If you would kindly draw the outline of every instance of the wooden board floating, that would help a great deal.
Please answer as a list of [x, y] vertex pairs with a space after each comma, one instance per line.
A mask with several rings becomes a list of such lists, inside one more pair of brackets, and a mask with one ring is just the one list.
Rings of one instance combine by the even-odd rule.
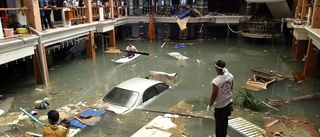
[[306, 118], [289, 116], [272, 116], [269, 118], [265, 118], [264, 121], [264, 126], [266, 127], [271, 123], [274, 121], [279, 121], [268, 128], [266, 128], [266, 135], [269, 137], [277, 135], [275, 134], [280, 134], [280, 136], [287, 137], [291, 136], [308, 137], [319, 137], [319, 135], [317, 132], [317, 131], [310, 121]]
[[266, 131], [263, 129], [248, 121], [240, 117], [232, 119], [231, 118], [228, 122], [228, 125], [232, 128], [240, 133], [245, 136], [250, 137], [254, 137], [261, 136], [261, 134], [266, 134]]
[[298, 83], [304, 82], [306, 79], [306, 78], [301, 71], [297, 72], [293, 72], [293, 76], [294, 76]]
[[126, 58], [121, 58], [115, 61], [115, 63], [126, 63], [133, 60], [134, 59], [140, 56], [140, 54], [135, 54], [135, 56], [131, 58], [125, 57]]

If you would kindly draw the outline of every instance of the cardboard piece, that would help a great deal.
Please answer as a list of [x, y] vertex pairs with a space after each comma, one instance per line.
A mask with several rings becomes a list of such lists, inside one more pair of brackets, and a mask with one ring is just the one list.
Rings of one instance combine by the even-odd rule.
[[279, 120], [279, 122], [266, 129], [266, 134], [268, 137], [271, 136], [276, 136], [276, 134], [280, 134], [280, 136], [292, 136], [311, 137], [319, 137], [319, 135], [314, 127], [308, 119], [299, 117], [287, 116], [272, 116], [269, 118], [265, 118], [264, 121], [264, 126], [266, 126], [270, 123], [276, 120]]
[[11, 112], [13, 113], [8, 113], [4, 116], [1, 116], [0, 119], [0, 133], [4, 132], [5, 131], [11, 130], [12, 126], [18, 123], [19, 121], [19, 116], [20, 116], [24, 113], [20, 112]]
[[149, 73], [148, 78], [154, 80], [156, 80], [171, 84], [175, 84], [177, 77], [177, 73], [169, 73], [171, 74], [167, 73], [158, 71], [149, 71]]
[[172, 133], [165, 131], [162, 130], [168, 130], [166, 129], [172, 128], [176, 126], [174, 123], [172, 123], [170, 118], [166, 118], [162, 116], [158, 116], [155, 118], [131, 136], [132, 137], [170, 137]]
[[253, 75], [253, 78], [248, 80], [244, 86], [241, 87], [247, 89], [254, 91], [258, 91], [262, 90], [267, 89], [268, 84], [270, 84], [276, 81], [276, 79], [270, 78], [263, 76], [257, 75]]
[[166, 53], [169, 55], [179, 60], [181, 60], [190, 59], [187, 57], [182, 55], [178, 52], [172, 52], [170, 53]]
[[3, 100], [0, 100], [0, 116], [6, 115], [6, 114], [10, 108], [12, 103], [13, 103], [14, 99], [14, 97], [9, 97]]

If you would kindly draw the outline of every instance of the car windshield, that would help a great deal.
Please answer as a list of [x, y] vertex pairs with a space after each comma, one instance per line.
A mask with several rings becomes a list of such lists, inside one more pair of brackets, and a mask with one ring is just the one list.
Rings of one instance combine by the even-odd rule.
[[126, 107], [133, 107], [133, 106], [136, 102], [138, 98], [139, 94], [138, 92], [128, 90], [116, 87], [115, 87], [102, 99], [105, 101], [107, 101], [111, 103], [115, 104], [119, 106]]

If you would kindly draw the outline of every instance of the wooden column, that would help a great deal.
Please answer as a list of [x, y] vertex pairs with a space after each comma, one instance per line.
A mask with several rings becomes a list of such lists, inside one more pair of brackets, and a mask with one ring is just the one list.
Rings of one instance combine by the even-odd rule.
[[114, 30], [110, 30], [109, 33], [109, 42], [108, 47], [112, 47], [115, 48], [116, 46], [116, 39], [115, 30], [113, 29]]
[[23, 0], [23, 5], [27, 7], [28, 8], [25, 12], [27, 19], [28, 26], [30, 26], [38, 31], [42, 31], [41, 20], [40, 16], [39, 5], [38, 0]]
[[[91, 58], [94, 59], [96, 58], [96, 54], [94, 44], [94, 31], [89, 31], [88, 41], [87, 39], [86, 44], [86, 48], [87, 58]], [[85, 10], [87, 10], [86, 14], [86, 18], [87, 16], [88, 18], [87, 22], [90, 23], [94, 22], [93, 21], [92, 15], [92, 11], [91, 0], [84, 0], [85, 5], [87, 9]]]
[[300, 16], [301, 13], [303, 0], [298, 0], [295, 13], [295, 19], [300, 19], [301, 15]]
[[301, 22], [303, 25], [305, 21], [306, 22], [307, 21], [306, 16], [308, 13], [308, 4], [309, 6], [308, 0], [303, 0], [302, 5], [301, 13], [299, 14], [301, 14], [300, 17]]
[[297, 44], [297, 40], [293, 35], [292, 45], [292, 49], [293, 53], [296, 53]]
[[[45, 50], [44, 44], [40, 44], [42, 45], [40, 47], [39, 45], [37, 49], [35, 49], [35, 54], [33, 56], [33, 63], [36, 80], [36, 83], [39, 84], [45, 84], [45, 80], [42, 72], [44, 71], [47, 79], [48, 84], [50, 82], [49, 77], [47, 62]], [[41, 63], [40, 54], [44, 55], [43, 56], [44, 64], [44, 70], [42, 70]], [[41, 53], [39, 49], [38, 48], [41, 47], [43, 52]]]
[[320, 50], [316, 48], [312, 43], [312, 39], [310, 39], [308, 45], [307, 55], [307, 59], [304, 67], [304, 75], [309, 76], [314, 76], [315, 74], [317, 61], [318, 57], [318, 53], [316, 53]]
[[312, 28], [320, 28], [320, 0], [315, 0], [313, 8], [312, 20], [311, 25]]
[[[45, 84], [45, 79], [43, 75], [43, 74], [46, 75], [47, 81], [49, 84], [49, 75], [48, 70], [46, 57], [44, 44], [40, 43], [42, 45], [38, 46], [40, 45], [36, 46], [38, 47], [36, 50], [35, 48], [35, 53], [33, 56], [34, 70], [37, 84]], [[33, 28], [38, 31], [42, 31], [41, 20], [40, 16], [39, 5], [38, 0], [23, 0], [23, 5], [29, 9], [25, 10], [24, 10], [26, 15], [28, 27], [29, 26]], [[43, 68], [41, 65], [40, 53], [42, 56], [44, 61]], [[43, 52], [41, 53], [39, 47], [40, 49], [41, 47]]]
[[292, 46], [293, 53], [295, 53], [295, 57], [298, 59], [302, 59], [304, 55], [306, 52], [307, 44], [306, 46], [307, 41], [305, 40], [298, 40], [294, 37], [293, 39]]

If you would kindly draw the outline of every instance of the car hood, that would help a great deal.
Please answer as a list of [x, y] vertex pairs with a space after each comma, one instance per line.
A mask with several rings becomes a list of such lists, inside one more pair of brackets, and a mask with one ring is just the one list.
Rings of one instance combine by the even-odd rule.
[[123, 114], [131, 109], [132, 108], [119, 106], [109, 103], [107, 103], [107, 110], [112, 111], [117, 114]]

